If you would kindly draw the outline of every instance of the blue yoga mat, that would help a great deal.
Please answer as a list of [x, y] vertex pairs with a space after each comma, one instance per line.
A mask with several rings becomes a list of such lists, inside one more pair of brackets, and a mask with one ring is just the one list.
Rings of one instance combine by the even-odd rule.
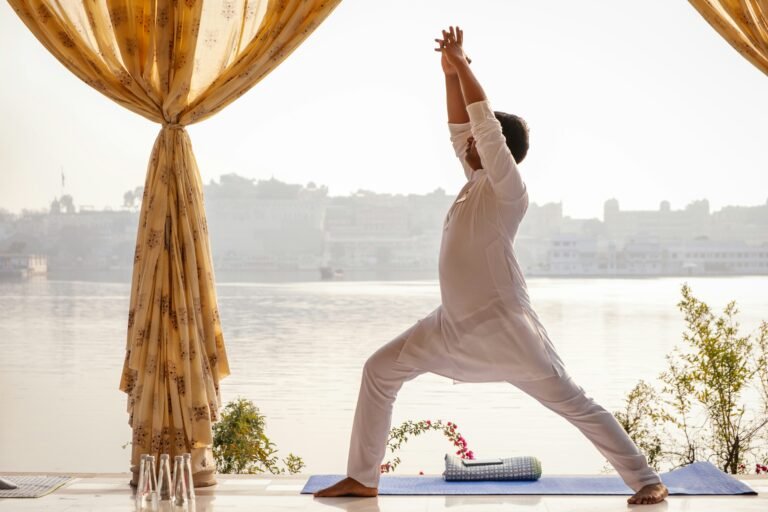
[[[558, 495], [630, 495], [634, 492], [617, 476], [544, 476], [537, 481], [499, 481], [447, 482], [441, 477], [419, 476], [384, 476], [380, 480], [379, 495]], [[660, 475], [671, 495], [753, 495], [758, 494], [744, 483], [721, 471], [709, 462], [697, 462], [685, 467]], [[310, 494], [329, 486], [344, 478], [340, 475], [316, 475], [310, 477], [301, 493]]]

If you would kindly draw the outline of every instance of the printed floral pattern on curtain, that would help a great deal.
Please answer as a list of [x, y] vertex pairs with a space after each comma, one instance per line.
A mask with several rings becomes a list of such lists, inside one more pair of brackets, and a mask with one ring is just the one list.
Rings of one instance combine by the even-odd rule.
[[763, 72], [768, 74], [768, 0], [688, 0], [692, 4], [711, 26], [743, 56]]
[[163, 125], [153, 147], [147, 172], [137, 236], [128, 320], [126, 351], [120, 389], [128, 394], [128, 414], [133, 433], [131, 462], [136, 483], [140, 453], [191, 453], [196, 485], [215, 484], [211, 427], [220, 407], [219, 381], [230, 373], [220, 322], [200, 175], [185, 126], [210, 117], [250, 89], [279, 64], [324, 20], [341, 0], [7, 0], [37, 39], [66, 67], [86, 83], [124, 107]]

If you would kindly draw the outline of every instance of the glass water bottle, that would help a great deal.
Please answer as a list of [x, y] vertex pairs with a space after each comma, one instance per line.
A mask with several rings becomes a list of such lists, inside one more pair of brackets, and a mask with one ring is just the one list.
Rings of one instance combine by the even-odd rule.
[[183, 458], [180, 454], [174, 457], [173, 484], [173, 504], [177, 506], [184, 506], [187, 502], [187, 492], [185, 483]]
[[157, 507], [158, 502], [157, 489], [157, 476], [155, 462], [155, 456], [149, 454], [145, 460], [145, 473], [144, 492], [143, 494], [145, 498], [144, 502], [154, 511]]
[[188, 500], [194, 500], [195, 496], [191, 459], [191, 455], [192, 454], [188, 453], [183, 454], [184, 471], [183, 473], [185, 478], [186, 492], [186, 496]]
[[159, 499], [165, 501], [173, 499], [173, 483], [171, 477], [170, 458], [168, 454], [162, 454], [160, 457], [160, 463], [158, 473], [158, 488], [157, 488]]
[[148, 454], [141, 454], [140, 459], [138, 476], [138, 480], [136, 490], [135, 498], [138, 505], [142, 504], [145, 496], [146, 478], [146, 459], [148, 456]]

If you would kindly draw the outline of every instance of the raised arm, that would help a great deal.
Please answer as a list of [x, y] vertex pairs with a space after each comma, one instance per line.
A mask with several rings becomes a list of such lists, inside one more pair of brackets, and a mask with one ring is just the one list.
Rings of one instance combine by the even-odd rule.
[[[446, 94], [448, 121], [451, 124], [461, 124], [468, 123], [469, 119], [466, 108], [459, 78], [456, 67], [449, 62], [447, 57], [441, 49], [447, 33], [443, 31], [444, 39], [434, 39], [441, 46], [434, 50], [442, 52], [441, 63], [445, 78]], [[459, 39], [463, 38], [462, 34]]]
[[455, 69], [458, 77], [467, 114], [471, 124], [472, 135], [474, 136], [478, 154], [498, 199], [507, 202], [527, 202], [526, 189], [514, 159], [508, 147], [500, 124], [492, 110], [482, 87], [468, 64], [460, 40], [463, 44], [463, 34], [461, 30], [452, 28], [447, 32], [443, 31], [444, 39], [440, 46], [444, 57]]
[[[455, 154], [462, 164], [467, 180], [471, 177], [472, 170], [465, 158], [465, 152], [467, 144], [467, 140], [471, 135], [471, 129], [459, 78], [455, 66], [449, 63], [443, 51], [441, 58], [441, 64], [445, 79], [446, 101], [447, 113], [451, 140]], [[442, 53], [442, 44], [448, 32], [443, 31], [443, 39], [434, 39], [440, 46], [434, 50]]]
[[[459, 28], [450, 27], [449, 31], [443, 31], [443, 41], [436, 40], [440, 43], [440, 50], [442, 53], [443, 66], [444, 70], [448, 67], [458, 79], [460, 89], [462, 96], [462, 106], [466, 112], [466, 106], [479, 101], [483, 101], [488, 100], [482, 87], [469, 66], [470, 62], [463, 50], [463, 31]], [[469, 121], [469, 116], [464, 111], [466, 122]], [[449, 103], [449, 117], [451, 106]]]

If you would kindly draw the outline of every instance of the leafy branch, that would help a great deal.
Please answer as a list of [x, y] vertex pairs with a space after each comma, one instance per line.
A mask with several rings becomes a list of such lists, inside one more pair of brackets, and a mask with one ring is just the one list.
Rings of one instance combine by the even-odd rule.
[[[613, 413], [656, 470], [664, 460], [674, 468], [700, 460], [710, 460], [726, 472], [734, 474], [745, 472], [747, 458], [754, 459], [756, 472], [764, 472], [762, 461], [766, 461], [765, 443], [768, 439], [768, 333], [768, 323], [762, 322], [757, 332], [752, 335], [741, 335], [737, 319], [738, 309], [735, 302], [729, 302], [720, 315], [716, 315], [707, 304], [695, 297], [688, 285], [684, 284], [681, 290], [682, 298], [677, 306], [684, 316], [686, 329], [683, 334], [684, 348], [677, 347], [667, 357], [667, 369], [660, 374], [661, 393], [642, 381], [627, 394], [625, 409]], [[761, 402], [758, 410], [749, 410], [742, 399], [749, 388], [755, 389]], [[659, 434], [669, 427], [672, 431], [665, 440]]]
[[[474, 453], [468, 449], [467, 443], [463, 436], [459, 433], [457, 425], [451, 421], [444, 423], [439, 419], [434, 421], [428, 420], [414, 421], [408, 420], [390, 430], [387, 446], [388, 450], [393, 454], [397, 452], [411, 437], [417, 437], [425, 433], [432, 431], [439, 431], [457, 448], [456, 455], [463, 459], [474, 459]], [[401, 463], [401, 459], [396, 456], [381, 465], [381, 473], [386, 473], [393, 472], [397, 466]]]

